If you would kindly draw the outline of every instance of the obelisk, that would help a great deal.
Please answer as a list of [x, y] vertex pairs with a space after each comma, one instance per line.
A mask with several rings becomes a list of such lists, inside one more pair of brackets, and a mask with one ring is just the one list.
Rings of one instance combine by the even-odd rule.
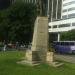
[[27, 63], [33, 64], [36, 63], [45, 62], [46, 60], [46, 55], [48, 48], [48, 17], [37, 17], [36, 21], [35, 22], [34, 32], [33, 37], [32, 45], [31, 50], [27, 50], [25, 58], [26, 58]]
[[38, 0], [37, 3], [37, 11], [38, 15], [37, 13], [37, 19], [36, 17], [35, 23], [33, 37], [31, 50], [27, 50], [26, 55], [26, 60], [29, 62], [26, 62], [32, 64], [36, 63], [45, 62], [46, 60], [46, 55], [48, 48], [48, 17], [43, 17], [47, 15], [46, 14], [45, 12], [47, 8], [46, 7], [46, 1], [48, 0]]

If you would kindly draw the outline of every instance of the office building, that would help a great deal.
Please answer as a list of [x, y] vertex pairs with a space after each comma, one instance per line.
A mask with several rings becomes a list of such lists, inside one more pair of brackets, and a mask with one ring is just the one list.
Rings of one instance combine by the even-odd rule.
[[[49, 31], [50, 33], [58, 34], [58, 41], [60, 41], [60, 33], [65, 31], [69, 31], [69, 30], [75, 29], [75, 0], [63, 0], [61, 1], [61, 7], [60, 8], [61, 8], [61, 15], [60, 16], [61, 18], [59, 19], [56, 16], [56, 20], [54, 20], [53, 15], [51, 15], [52, 17], [51, 18], [52, 20], [49, 22]], [[52, 14], [53, 14], [53, 10], [54, 9], [52, 4]], [[57, 6], [59, 6], [59, 3], [57, 2], [58, 5]], [[55, 0], [52, 0], [52, 1], [55, 1]], [[56, 1], [59, 1], [59, 0], [56, 0]], [[58, 7], [55, 7], [58, 8]], [[53, 3], [53, 2], [52, 3]], [[57, 9], [58, 10], [58, 9]]]

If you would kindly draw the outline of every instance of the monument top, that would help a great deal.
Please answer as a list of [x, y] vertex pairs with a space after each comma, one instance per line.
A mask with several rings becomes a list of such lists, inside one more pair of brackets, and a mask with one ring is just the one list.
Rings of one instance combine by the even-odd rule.
[[37, 3], [37, 10], [38, 16], [47, 16], [48, 4], [48, 0], [38, 0]]

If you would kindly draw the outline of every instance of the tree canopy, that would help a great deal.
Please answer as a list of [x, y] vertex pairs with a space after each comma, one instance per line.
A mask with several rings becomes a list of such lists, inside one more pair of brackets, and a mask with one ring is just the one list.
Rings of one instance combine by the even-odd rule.
[[36, 10], [36, 5], [30, 4], [26, 4], [22, 2], [18, 3], [20, 2], [18, 2], [12, 5], [8, 8], [4, 10], [1, 10], [0, 13], [0, 40], [3, 41], [3, 40], [10, 41], [16, 41], [27, 42], [31, 41], [33, 30], [33, 28], [36, 16], [37, 15]]
[[73, 30], [69, 30], [71, 31], [61, 33], [61, 40], [64, 40], [71, 41], [75, 40], [75, 29]]

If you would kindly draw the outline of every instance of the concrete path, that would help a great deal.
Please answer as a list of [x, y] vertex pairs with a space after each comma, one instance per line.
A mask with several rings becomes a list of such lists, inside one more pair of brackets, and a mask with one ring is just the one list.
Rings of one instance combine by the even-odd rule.
[[55, 59], [57, 59], [62, 60], [68, 62], [75, 63], [75, 55], [64, 55], [56, 54], [54, 55]]

